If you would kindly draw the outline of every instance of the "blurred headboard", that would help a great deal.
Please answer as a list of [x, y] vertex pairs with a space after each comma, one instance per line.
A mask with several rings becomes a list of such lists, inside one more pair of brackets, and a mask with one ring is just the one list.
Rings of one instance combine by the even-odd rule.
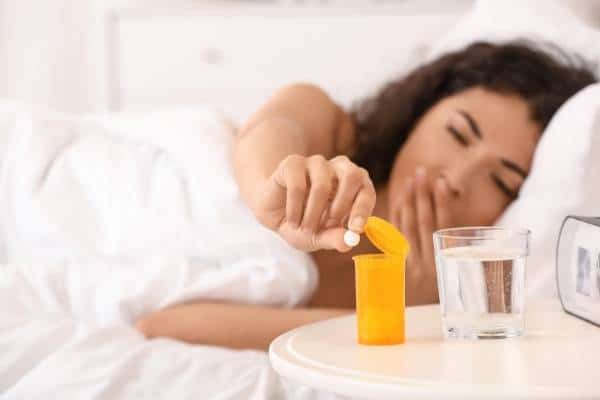
[[[431, 43], [446, 32], [473, 4], [474, 0], [450, 0], [441, 2], [434, 0], [284, 0], [265, 2], [237, 0], [173, 0], [169, 2], [153, 0], [140, 0], [133, 2], [111, 0], [115, 4], [109, 7], [104, 30], [107, 72], [105, 97], [109, 110], [144, 110], [180, 104], [210, 103], [241, 122], [276, 89], [289, 82], [306, 81], [320, 84], [344, 107], [370, 93], [387, 80], [398, 76], [421, 61]], [[600, 26], [600, 1], [578, 0], [564, 0], [590, 25]]]
[[179, 104], [211, 103], [241, 122], [277, 88], [289, 82], [308, 81], [322, 85], [338, 101], [345, 106], [374, 90], [386, 80], [399, 75], [422, 60], [429, 44], [447, 30], [471, 6], [472, 0], [458, 0], [441, 2], [430, 0], [376, 1], [366, 0], [324, 2], [308, 1], [297, 4], [288, 1], [269, 3], [238, 1], [177, 1], [166, 7], [154, 2], [142, 2], [136, 6], [116, 7], [110, 12], [106, 28], [108, 69], [107, 90], [108, 105], [111, 110], [139, 110]]

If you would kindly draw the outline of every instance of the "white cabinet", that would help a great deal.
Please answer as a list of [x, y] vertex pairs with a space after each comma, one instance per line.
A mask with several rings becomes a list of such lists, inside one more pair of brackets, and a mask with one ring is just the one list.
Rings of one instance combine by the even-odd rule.
[[191, 5], [174, 8], [143, 8], [125, 9], [115, 13], [109, 26], [110, 94], [111, 108], [124, 110], [145, 109], [177, 104], [210, 103], [241, 120], [262, 103], [277, 88], [289, 82], [306, 81], [322, 85], [337, 100], [346, 106], [379, 86], [387, 79], [398, 76], [421, 60], [429, 44], [445, 31], [465, 9], [464, 5], [453, 10], [439, 11], [435, 9], [409, 12], [397, 6], [349, 7], [298, 7], [257, 5], [243, 7], [228, 5], [203, 6], [201, 1]]

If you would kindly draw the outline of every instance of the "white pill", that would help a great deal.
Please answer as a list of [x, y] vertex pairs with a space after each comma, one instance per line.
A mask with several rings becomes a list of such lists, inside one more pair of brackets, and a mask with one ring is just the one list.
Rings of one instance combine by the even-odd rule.
[[347, 230], [344, 234], [344, 243], [350, 247], [354, 247], [358, 245], [360, 241], [360, 235], [357, 233], [350, 230]]

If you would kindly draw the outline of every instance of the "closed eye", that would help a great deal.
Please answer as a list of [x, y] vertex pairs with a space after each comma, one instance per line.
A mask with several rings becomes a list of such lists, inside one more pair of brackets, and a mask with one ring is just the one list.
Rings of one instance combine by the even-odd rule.
[[462, 146], [466, 147], [468, 146], [468, 142], [464, 135], [462, 134], [452, 126], [447, 124], [446, 129]]
[[515, 200], [518, 196], [518, 193], [515, 192], [506, 185], [499, 177], [494, 174], [489, 175], [494, 182], [497, 187], [511, 199]]

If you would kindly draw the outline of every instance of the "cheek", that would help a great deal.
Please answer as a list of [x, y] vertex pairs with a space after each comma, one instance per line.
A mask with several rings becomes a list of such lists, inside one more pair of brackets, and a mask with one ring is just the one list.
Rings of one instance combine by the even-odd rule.
[[439, 165], [445, 157], [445, 150], [437, 144], [433, 136], [419, 129], [414, 131], [410, 134], [409, 138], [397, 154], [392, 167], [390, 178], [390, 188], [401, 186], [409, 177], [413, 176], [417, 167], [422, 166], [429, 170], [439, 169]]
[[510, 203], [504, 194], [500, 193], [497, 189], [490, 185], [485, 185], [485, 188], [481, 186], [472, 190], [469, 198], [459, 199], [455, 200], [458, 204], [455, 208], [457, 214], [457, 220], [462, 225], [468, 226], [491, 225], [495, 223]]

